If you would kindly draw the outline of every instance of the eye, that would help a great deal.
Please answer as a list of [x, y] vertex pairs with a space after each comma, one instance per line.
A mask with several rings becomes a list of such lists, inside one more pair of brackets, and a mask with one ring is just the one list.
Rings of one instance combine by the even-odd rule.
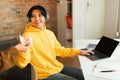
[[41, 14], [39, 14], [39, 17], [43, 17], [43, 15]]
[[32, 15], [31, 18], [34, 18], [35, 16], [36, 15]]

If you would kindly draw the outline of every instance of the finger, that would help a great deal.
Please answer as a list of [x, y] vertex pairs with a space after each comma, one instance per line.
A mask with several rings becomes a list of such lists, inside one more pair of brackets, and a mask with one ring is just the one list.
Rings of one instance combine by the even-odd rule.
[[90, 53], [85, 54], [88, 55], [90, 55]]
[[94, 54], [94, 52], [90, 50], [86, 51], [91, 54]]

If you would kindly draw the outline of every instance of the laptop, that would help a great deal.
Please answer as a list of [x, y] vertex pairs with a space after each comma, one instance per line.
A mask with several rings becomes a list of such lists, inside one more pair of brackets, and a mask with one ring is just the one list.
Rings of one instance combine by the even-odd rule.
[[87, 55], [86, 57], [89, 58], [89, 59], [95, 61], [93, 60], [97, 60], [105, 58], [109, 58], [112, 54], [115, 49], [119, 43], [120, 42], [113, 39], [106, 37], [107, 36], [102, 36], [102, 37], [98, 43], [92, 51], [96, 54]]

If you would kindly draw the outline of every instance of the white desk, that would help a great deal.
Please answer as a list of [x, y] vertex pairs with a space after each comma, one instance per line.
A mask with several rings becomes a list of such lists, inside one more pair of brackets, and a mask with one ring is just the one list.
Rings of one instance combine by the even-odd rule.
[[[94, 61], [89, 60], [89, 59], [84, 56], [79, 56], [80, 64], [81, 64], [81, 68], [82, 68], [85, 79], [86, 80], [115, 80], [113, 79], [107, 79], [99, 78], [92, 76], [92, 73], [94, 68], [97, 63], [101, 62], [105, 62], [110, 61], [108, 62], [113, 61], [115, 61], [120, 62], [120, 44], [115, 50], [110, 58], [100, 60]], [[89, 43], [96, 44], [97, 44], [99, 40], [78, 40], [80, 41], [76, 41], [74, 45], [74, 47], [78, 48], [79, 49], [85, 48]]]

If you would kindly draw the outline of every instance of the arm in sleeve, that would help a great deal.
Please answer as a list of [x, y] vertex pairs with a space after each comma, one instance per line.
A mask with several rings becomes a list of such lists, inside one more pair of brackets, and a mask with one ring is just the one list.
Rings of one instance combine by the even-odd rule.
[[53, 38], [54, 42], [54, 48], [57, 56], [62, 57], [72, 57], [80, 54], [80, 50], [73, 48], [66, 48], [63, 46], [61, 46], [61, 45], [56, 38], [54, 34], [53, 35], [54, 40]]
[[22, 68], [26, 67], [29, 62], [30, 64], [31, 59], [31, 55], [30, 50], [29, 48], [26, 52], [18, 52], [18, 54], [15, 60], [15, 64], [21, 68]]
[[[29, 49], [25, 52], [18, 52], [18, 54], [15, 59], [15, 63], [18, 67], [22, 68], [26, 67], [29, 62], [30, 64], [31, 58], [31, 52], [32, 48], [30, 46]], [[25, 33], [21, 36], [23, 37], [27, 37], [27, 35]]]

